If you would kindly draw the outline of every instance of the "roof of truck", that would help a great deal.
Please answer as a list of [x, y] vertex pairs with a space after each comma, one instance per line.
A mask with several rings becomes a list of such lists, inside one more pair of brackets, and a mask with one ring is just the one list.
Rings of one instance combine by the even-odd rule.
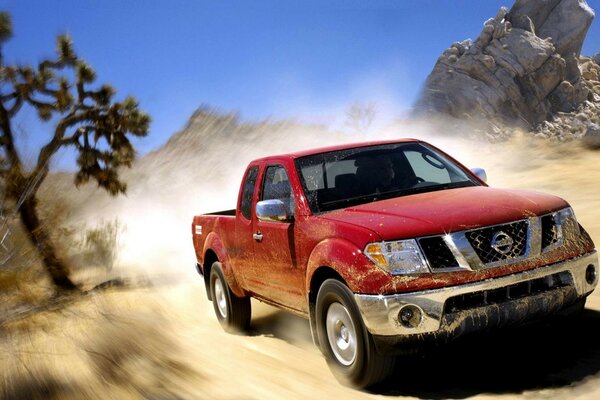
[[373, 141], [354, 143], [349, 143], [317, 148], [310, 149], [294, 152], [264, 157], [254, 160], [257, 161], [263, 161], [276, 158], [285, 158], [289, 157], [293, 159], [323, 153], [348, 149], [360, 147], [364, 147], [397, 143], [414, 142], [420, 142], [420, 140], [411, 138], [400, 138], [400, 139], [377, 141]]

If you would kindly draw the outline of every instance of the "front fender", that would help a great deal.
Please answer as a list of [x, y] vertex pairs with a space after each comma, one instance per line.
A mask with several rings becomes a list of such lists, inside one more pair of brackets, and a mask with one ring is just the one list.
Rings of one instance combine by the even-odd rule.
[[355, 244], [347, 240], [339, 238], [328, 238], [317, 244], [311, 253], [307, 266], [306, 283], [306, 287], [309, 288], [315, 271], [320, 267], [329, 267], [336, 271], [344, 280], [352, 292], [357, 293], [370, 293], [383, 282], [389, 280], [389, 275], [372, 263]]
[[222, 265], [223, 272], [229, 286], [234, 294], [239, 297], [243, 297], [246, 295], [243, 289], [242, 290], [236, 279], [235, 274], [225, 247], [220, 238], [215, 232], [210, 232], [204, 244], [203, 254], [206, 255], [207, 251], [211, 250], [216, 254], [219, 261]]

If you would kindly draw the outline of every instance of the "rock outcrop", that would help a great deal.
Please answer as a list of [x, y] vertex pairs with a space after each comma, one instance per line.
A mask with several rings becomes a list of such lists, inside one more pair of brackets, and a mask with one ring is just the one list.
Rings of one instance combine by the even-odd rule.
[[587, 147], [595, 150], [600, 149], [600, 126], [596, 124], [590, 124], [587, 129], [585, 134], [583, 135], [582, 140]]
[[455, 43], [442, 54], [428, 78], [423, 91], [415, 106], [416, 113], [437, 112], [460, 118], [469, 117], [478, 117], [513, 125], [534, 127], [551, 118], [556, 112], [571, 112], [587, 101], [600, 102], [597, 64], [589, 57], [580, 66], [580, 52], [588, 29], [594, 17], [594, 13], [584, 0], [517, 0], [510, 11], [503, 7], [495, 18], [486, 21], [482, 32], [474, 42], [469, 40]]
[[[542, 122], [529, 131], [531, 134], [537, 137], [561, 141], [567, 141], [575, 139], [582, 139], [583, 144], [590, 148], [596, 149], [600, 149], [600, 145], [593, 143], [600, 143], [598, 127], [600, 123], [600, 83], [597, 78], [600, 77], [600, 65], [594, 62], [593, 58], [581, 56], [579, 59], [579, 67], [581, 75], [580, 79], [590, 91], [588, 96], [594, 100], [585, 100], [573, 110], [569, 112], [558, 111], [552, 114], [551, 118]], [[511, 136], [516, 131], [510, 127], [493, 126], [492, 129], [491, 139], [502, 139]]]

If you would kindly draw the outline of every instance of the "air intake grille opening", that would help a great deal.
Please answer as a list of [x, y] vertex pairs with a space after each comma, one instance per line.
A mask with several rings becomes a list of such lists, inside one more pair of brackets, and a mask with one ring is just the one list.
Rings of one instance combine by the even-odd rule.
[[445, 307], [445, 312], [450, 313], [468, 310], [493, 304], [497, 304], [526, 297], [532, 295], [547, 292], [559, 288], [573, 285], [572, 275], [568, 272], [564, 271], [559, 273], [495, 289], [470, 293], [449, 298], [446, 302]]
[[434, 237], [420, 238], [419, 243], [432, 269], [447, 269], [460, 267], [457, 261], [441, 236]]
[[541, 217], [542, 232], [542, 236], [541, 245], [543, 250], [555, 244], [559, 241], [558, 227], [556, 223], [553, 214]]

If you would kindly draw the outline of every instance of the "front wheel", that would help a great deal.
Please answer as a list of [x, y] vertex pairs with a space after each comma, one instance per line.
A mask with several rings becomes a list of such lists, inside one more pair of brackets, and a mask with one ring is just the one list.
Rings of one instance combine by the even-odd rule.
[[321, 349], [333, 373], [341, 383], [358, 388], [366, 388], [384, 379], [392, 372], [395, 361], [394, 357], [378, 353], [375, 348], [372, 336], [366, 329], [363, 323], [357, 306], [349, 289], [342, 282], [332, 279], [327, 279], [322, 285], [319, 290], [316, 303], [316, 313], [317, 333]]
[[225, 331], [233, 333], [245, 332], [249, 328], [251, 316], [251, 306], [249, 297], [237, 297], [230, 289], [224, 276], [220, 262], [214, 262], [211, 268], [210, 277], [210, 289], [215, 313], [219, 322]]

